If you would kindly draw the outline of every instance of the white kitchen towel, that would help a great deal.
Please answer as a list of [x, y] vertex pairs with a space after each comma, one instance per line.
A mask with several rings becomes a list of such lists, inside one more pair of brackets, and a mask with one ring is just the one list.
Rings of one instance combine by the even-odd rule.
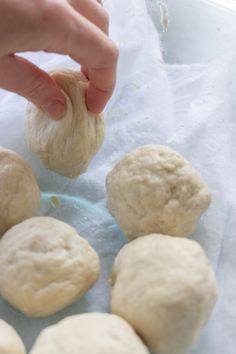
[[[235, 139], [236, 127], [235, 118], [236, 106], [232, 91], [236, 88], [233, 80], [232, 60], [217, 59], [211, 63], [187, 65], [168, 65], [163, 62], [160, 39], [151, 19], [144, 0], [105, 0], [104, 4], [109, 12], [111, 20], [111, 36], [117, 43], [120, 49], [120, 55], [117, 86], [114, 94], [106, 109], [106, 139], [101, 149], [92, 162], [87, 173], [81, 176], [78, 180], [70, 181], [44, 169], [39, 160], [28, 150], [24, 140], [24, 122], [25, 100], [9, 93], [0, 92], [0, 139], [1, 145], [14, 149], [24, 156], [33, 166], [42, 190], [53, 194], [60, 193], [63, 207], [56, 209], [50, 208], [50, 198], [45, 194], [43, 212], [71, 223], [96, 248], [102, 259], [102, 274], [97, 286], [88, 293], [83, 300], [58, 314], [47, 319], [26, 319], [4, 302], [0, 303], [0, 312], [3, 317], [15, 326], [22, 335], [29, 349], [40, 329], [70, 314], [88, 311], [109, 311], [109, 285], [107, 281], [115, 254], [125, 241], [115, 222], [106, 211], [105, 180], [107, 173], [118, 160], [127, 152], [143, 144], [154, 143], [169, 145], [184, 155], [201, 173], [209, 185], [213, 198], [211, 207], [202, 218], [196, 231], [192, 237], [202, 244], [217, 274], [220, 290], [220, 298], [213, 315], [202, 335], [194, 354], [233, 354], [236, 343], [234, 333], [236, 326], [236, 279], [234, 275], [236, 268], [235, 255], [236, 251], [235, 220], [236, 207], [235, 168]], [[27, 57], [46, 69], [67, 67], [78, 69], [78, 65], [66, 57], [39, 53], [35, 55], [28, 52]], [[155, 16], [161, 15], [155, 12]]]

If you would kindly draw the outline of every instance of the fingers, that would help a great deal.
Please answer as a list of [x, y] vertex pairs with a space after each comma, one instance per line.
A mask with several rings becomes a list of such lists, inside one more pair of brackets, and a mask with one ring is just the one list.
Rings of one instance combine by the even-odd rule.
[[[70, 0], [69, 2], [75, 9], [77, 11], [82, 15], [88, 20], [90, 21], [100, 28], [104, 33], [108, 34], [109, 30], [109, 18], [107, 13], [103, 7], [101, 6], [102, 2], [98, 0]], [[82, 73], [89, 79], [89, 69], [88, 67], [83, 65], [81, 68]]]
[[85, 30], [88, 24], [86, 22], [85, 25], [82, 37], [84, 37], [84, 43], [80, 47], [84, 52], [81, 50], [78, 54], [76, 42], [80, 40], [75, 33], [71, 46], [73, 51], [71, 57], [86, 66], [84, 69], [86, 75], [89, 76], [89, 86], [87, 91], [86, 100], [87, 107], [89, 111], [96, 114], [102, 111], [112, 94], [116, 83], [116, 73], [118, 57], [118, 50], [114, 43], [109, 38], [92, 26], [90, 27], [90, 31]]
[[109, 18], [107, 13], [103, 6], [96, 0], [70, 0], [69, 2], [78, 13], [79, 13], [98, 27], [105, 33], [108, 34], [109, 24]]
[[[35, 51], [42, 50], [44, 51], [68, 55], [82, 65], [83, 70], [89, 78], [90, 84], [87, 92], [86, 101], [88, 110], [94, 113], [99, 113], [105, 106], [114, 89], [116, 78], [116, 69], [118, 57], [118, 49], [106, 34], [108, 27], [107, 15], [104, 15], [104, 11], [102, 6], [94, 0], [71, 0], [71, 3], [59, 0], [39, 2], [37, 7], [34, 2], [30, 2], [33, 8], [31, 16], [14, 16], [18, 20], [18, 36], [14, 35], [10, 36], [8, 41], [9, 47], [5, 53], [10, 53], [26, 51]], [[64, 108], [59, 108], [60, 104], [65, 108], [65, 100], [59, 88], [47, 74], [28, 62], [16, 56], [3, 56], [0, 60], [0, 86], [17, 93], [27, 98], [45, 111], [49, 112], [49, 115], [56, 118], [62, 114]], [[27, 21], [28, 17], [32, 17], [32, 21]], [[28, 7], [24, 10], [28, 11]]]
[[[71, 57], [78, 62], [87, 64], [83, 69], [85, 75], [89, 76], [89, 85], [86, 96], [86, 102], [88, 110], [93, 113], [96, 114], [100, 113], [105, 107], [105, 106], [112, 94], [115, 86], [116, 80], [116, 70], [118, 58], [118, 50], [114, 44], [110, 40], [106, 41], [101, 38], [96, 41], [96, 35], [93, 39], [89, 39], [83, 47], [84, 52], [77, 53], [75, 46], [74, 49], [74, 55], [72, 51]], [[94, 45], [91, 45], [91, 43], [94, 39]], [[73, 48], [73, 45], [70, 47]]]
[[[118, 49], [105, 33], [78, 12], [73, 8], [69, 6], [66, 11], [59, 8], [61, 7], [54, 8], [51, 12], [51, 17], [46, 21], [50, 23], [49, 31], [51, 40], [45, 49], [46, 51], [67, 54], [76, 61], [89, 69], [89, 77], [90, 83], [87, 94], [86, 101], [88, 110], [94, 113], [99, 113], [105, 106], [114, 89], [116, 78], [116, 71], [118, 56]], [[102, 7], [98, 4], [97, 6]], [[94, 94], [94, 103], [93, 101]]]
[[[116, 71], [114, 67], [102, 69], [93, 69], [90, 71], [89, 80], [90, 78], [89, 86], [87, 92], [86, 99], [87, 107], [91, 112], [96, 114], [102, 111], [112, 94], [114, 89], [116, 79], [115, 75]], [[106, 78], [104, 81], [104, 74]]]
[[66, 102], [65, 97], [51, 77], [45, 72], [23, 58], [14, 55], [10, 55], [0, 58], [0, 87], [7, 90], [14, 92], [26, 98], [52, 118], [57, 119], [63, 116], [66, 110]]

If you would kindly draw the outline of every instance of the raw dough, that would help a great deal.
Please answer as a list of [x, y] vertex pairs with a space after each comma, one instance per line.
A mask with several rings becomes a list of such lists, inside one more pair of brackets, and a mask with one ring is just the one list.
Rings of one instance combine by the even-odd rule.
[[74, 229], [65, 223], [50, 217], [36, 217], [27, 220], [15, 226], [5, 234], [0, 243], [0, 293], [4, 299], [27, 315], [32, 316], [46, 316], [54, 313], [62, 309], [73, 302], [81, 298], [85, 293], [96, 281], [99, 275], [99, 259], [96, 253], [86, 240], [80, 237]]
[[118, 316], [108, 314], [91, 313], [68, 317], [57, 324], [42, 331], [37, 340], [30, 354], [107, 354], [148, 354], [148, 351], [129, 324]]
[[208, 207], [211, 201], [211, 197], [207, 186], [198, 172], [192, 167], [190, 163], [179, 154], [170, 148], [165, 146], [151, 144], [143, 146], [126, 155], [112, 170], [107, 177], [108, 208], [117, 221], [127, 237], [131, 240], [137, 237], [152, 233], [161, 233], [176, 236], [189, 236], [194, 230], [199, 217]]
[[0, 319], [0, 354], [26, 354], [25, 348], [23, 343], [21, 339], [17, 333], [16, 332], [14, 328], [4, 321]]
[[50, 169], [64, 176], [71, 178], [75, 178], [87, 170], [88, 164], [100, 147], [104, 138], [104, 124], [102, 114], [98, 115], [94, 115], [88, 112], [85, 103], [85, 93], [88, 85], [88, 81], [82, 73], [68, 70], [51, 72], [51, 75], [63, 90], [67, 100], [67, 111], [64, 117], [60, 120], [56, 121], [49, 118], [31, 103], [28, 104], [26, 115], [26, 136], [30, 149], [39, 156], [46, 168]]
[[126, 245], [119, 253], [114, 263], [111, 281], [113, 285], [111, 296], [111, 308], [113, 313], [121, 316], [129, 322], [153, 351], [159, 354], [188, 354], [193, 348], [203, 327], [206, 323], [211, 313], [217, 298], [217, 288], [214, 274], [200, 245], [194, 241], [188, 239], [155, 234], [151, 234], [140, 238]]
[[10, 150], [0, 147], [0, 201], [1, 199], [0, 208], [0, 237], [10, 228], [16, 224], [35, 215], [40, 204], [40, 191], [35, 177], [30, 165], [17, 154]]

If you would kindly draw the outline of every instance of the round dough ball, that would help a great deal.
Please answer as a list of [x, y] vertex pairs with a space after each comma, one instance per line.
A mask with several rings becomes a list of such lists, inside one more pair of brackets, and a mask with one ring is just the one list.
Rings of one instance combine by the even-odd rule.
[[112, 312], [121, 316], [129, 322], [141, 336], [147, 345], [155, 352], [159, 354], [186, 354], [192, 350], [203, 327], [209, 318], [217, 298], [217, 288], [214, 274], [200, 245], [194, 241], [187, 239], [157, 234], [152, 234], [139, 238], [125, 246], [120, 252], [115, 260], [111, 280], [112, 284], [111, 301]]
[[54, 313], [62, 309], [68, 305], [81, 298], [85, 293], [96, 281], [99, 275], [99, 259], [93, 248], [89, 245], [87, 241], [80, 237], [74, 229], [65, 223], [50, 217], [36, 217], [27, 220], [15, 226], [6, 233], [0, 243], [0, 292], [3, 298], [26, 315], [31, 316], [46, 316]]
[[161, 233], [174, 236], [186, 237], [190, 235], [194, 230], [199, 217], [208, 207], [211, 201], [211, 197], [207, 186], [198, 172], [192, 167], [190, 163], [179, 154], [170, 148], [159, 145], [152, 144], [143, 146], [126, 155], [112, 170], [107, 177], [108, 208], [117, 221], [129, 240], [152, 233]]
[[1, 319], [0, 320], [0, 354], [26, 354], [25, 348], [23, 343], [21, 339], [13, 327]]
[[68, 70], [51, 72], [51, 75], [62, 89], [66, 97], [67, 103], [67, 112], [61, 120], [53, 120], [48, 117], [40, 110], [31, 103], [28, 104], [25, 124], [27, 141], [30, 149], [40, 157], [45, 167], [69, 178], [75, 178], [87, 170], [88, 164], [100, 147], [104, 138], [104, 124], [102, 114], [95, 115], [87, 111], [85, 100], [85, 95], [88, 85], [88, 81], [82, 73]]
[[68, 317], [57, 324], [43, 330], [37, 339], [30, 354], [107, 354], [148, 354], [148, 351], [130, 325], [124, 320], [117, 316], [109, 314], [91, 313]]
[[34, 174], [29, 164], [13, 151], [0, 147], [0, 201], [1, 199], [0, 208], [0, 237], [10, 228], [20, 222], [35, 215], [40, 205], [40, 191]]

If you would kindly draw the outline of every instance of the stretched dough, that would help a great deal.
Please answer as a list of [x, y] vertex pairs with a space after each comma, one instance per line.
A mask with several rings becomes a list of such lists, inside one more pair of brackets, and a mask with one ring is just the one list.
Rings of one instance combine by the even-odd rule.
[[51, 119], [31, 103], [27, 106], [25, 123], [26, 139], [31, 150], [37, 154], [42, 161], [45, 167], [69, 178], [75, 178], [86, 171], [89, 163], [100, 147], [104, 138], [104, 124], [102, 114], [94, 115], [87, 110], [85, 102], [85, 95], [88, 84], [88, 81], [82, 73], [69, 70], [53, 71], [51, 75], [62, 89], [66, 97], [67, 103], [67, 111], [62, 119], [56, 121]]

